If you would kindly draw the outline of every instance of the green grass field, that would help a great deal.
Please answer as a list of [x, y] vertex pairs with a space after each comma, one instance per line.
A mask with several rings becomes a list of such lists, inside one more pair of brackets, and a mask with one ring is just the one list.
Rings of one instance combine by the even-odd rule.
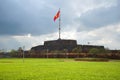
[[38, 58], [36, 59], [29, 58], [24, 60], [26, 61], [23, 63], [22, 59], [0, 59], [0, 80], [120, 80], [120, 61], [101, 62], [87, 62], [75, 61], [72, 59], [40, 59]]

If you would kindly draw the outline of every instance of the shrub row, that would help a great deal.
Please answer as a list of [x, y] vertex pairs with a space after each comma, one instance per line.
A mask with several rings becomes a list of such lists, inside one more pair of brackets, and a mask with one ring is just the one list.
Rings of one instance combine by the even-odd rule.
[[[92, 58], [103, 58], [116, 59], [120, 59], [120, 54], [118, 53], [106, 53], [108, 54], [103, 53], [97, 54], [83, 53], [78, 53], [80, 54], [76, 53], [47, 53], [49, 54], [44, 53], [40, 54], [42, 53], [38, 54], [37, 52], [37, 54], [33, 54], [27, 53], [26, 55], [25, 53], [25, 57], [28, 58], [83, 58], [87, 57]], [[12, 57], [20, 57], [24, 56], [21, 54], [17, 55], [12, 55]]]
[[75, 58], [75, 61], [93, 61], [102, 62], [100, 61], [105, 62], [109, 61], [109, 59], [105, 58]]

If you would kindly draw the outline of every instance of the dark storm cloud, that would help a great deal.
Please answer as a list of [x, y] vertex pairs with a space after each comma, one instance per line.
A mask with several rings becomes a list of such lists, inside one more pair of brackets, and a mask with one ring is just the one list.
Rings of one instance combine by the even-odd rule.
[[[80, 3], [83, 2], [82, 5], [88, 6], [84, 3], [89, 2], [91, 1], [87, 0], [84, 1], [80, 0], [76, 0], [76, 2], [75, 2], [71, 0], [67, 0], [63, 1], [59, 0], [55, 1], [45, 0], [47, 1], [41, 0], [0, 0], [0, 35], [16, 35], [27, 34], [38, 35], [45, 34], [49, 33], [56, 32], [58, 28], [57, 22], [54, 23], [53, 18], [59, 7], [61, 7], [62, 13], [61, 11], [62, 17], [62, 25], [64, 29], [67, 25], [70, 25], [71, 28], [74, 22], [81, 24], [82, 23], [88, 30], [91, 26], [91, 28], [95, 28], [97, 27], [106, 25], [114, 23], [119, 22], [120, 19], [119, 16], [120, 13], [118, 8], [120, 7], [119, 5], [114, 7], [104, 8], [94, 9], [83, 14], [81, 16], [78, 22], [78, 18], [77, 20], [75, 19], [79, 17], [75, 15], [77, 10], [79, 13], [79, 7], [81, 10], [81, 6], [78, 4], [82, 4]], [[76, 5], [77, 3], [77, 7]], [[86, 8], [88, 8], [87, 6]]]
[[[99, 44], [106, 44], [110, 46], [108, 47], [115, 48], [120, 48], [119, 44], [120, 38], [119, 39], [120, 33], [119, 35], [120, 27], [120, 9], [119, 11], [120, 4], [120, 0], [70, 0], [0, 0], [0, 49], [8, 49], [8, 50], [12, 49], [16, 49], [19, 47], [24, 45], [28, 49], [29, 49], [34, 46], [38, 45], [47, 40], [55, 39], [57, 38], [58, 24], [58, 19], [55, 23], [53, 20], [53, 16], [55, 15], [59, 8], [61, 8], [61, 22], [62, 34], [63, 38], [72, 39], [77, 39], [81, 44], [82, 40], [84, 42], [93, 41], [98, 43]], [[109, 41], [113, 42], [110, 45]], [[101, 35], [101, 33], [103, 34], [105, 35]], [[117, 23], [119, 24], [114, 24]], [[86, 31], [89, 30], [91, 31]]]
[[[49, 29], [47, 28], [53, 27], [53, 23], [52, 18], [53, 20], [53, 15], [52, 10], [49, 10], [50, 8], [46, 6], [48, 4], [44, 5], [43, 6], [44, 2], [41, 1], [39, 4], [36, 4], [37, 2], [33, 0], [28, 0], [30, 1], [26, 0], [0, 0], [0, 35], [16, 35], [29, 33], [37, 35], [35, 34], [39, 34], [38, 35], [45, 33], [52, 32], [57, 28]], [[36, 3], [31, 3], [34, 2]]]
[[105, 8], [100, 8], [94, 9], [83, 14], [82, 15], [80, 18], [80, 22], [85, 26], [90, 29], [90, 28], [94, 29], [95, 28], [109, 25], [113, 24], [118, 23], [120, 22], [120, 13], [119, 6], [120, 8], [120, 3], [118, 2], [116, 6], [113, 6]]

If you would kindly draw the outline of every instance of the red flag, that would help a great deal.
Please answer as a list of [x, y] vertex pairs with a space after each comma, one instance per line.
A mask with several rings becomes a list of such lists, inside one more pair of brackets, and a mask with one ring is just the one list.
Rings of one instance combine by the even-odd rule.
[[60, 16], [60, 9], [54, 17], [54, 21], [56, 21], [56, 18], [57, 20]]

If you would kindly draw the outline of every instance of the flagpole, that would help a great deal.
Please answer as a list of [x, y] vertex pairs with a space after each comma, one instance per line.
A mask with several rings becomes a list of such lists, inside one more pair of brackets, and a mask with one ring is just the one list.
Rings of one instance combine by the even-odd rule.
[[25, 46], [23, 46], [23, 64], [24, 62], [24, 52]]
[[[61, 38], [61, 12], [60, 12], [59, 21], [59, 41]], [[60, 10], [60, 9], [59, 7], [59, 12]]]

